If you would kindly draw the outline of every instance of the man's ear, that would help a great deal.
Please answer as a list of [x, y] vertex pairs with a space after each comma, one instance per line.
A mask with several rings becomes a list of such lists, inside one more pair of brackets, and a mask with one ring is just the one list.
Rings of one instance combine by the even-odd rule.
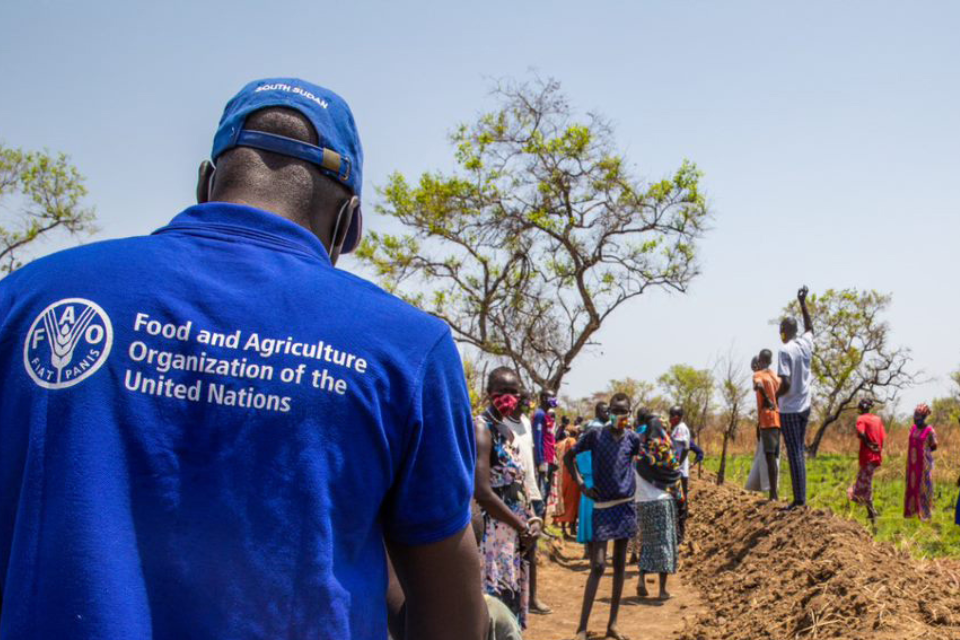
[[215, 168], [213, 164], [208, 160], [201, 161], [198, 171], [198, 180], [196, 190], [196, 195], [198, 204], [202, 204], [210, 201], [212, 190], [213, 179]]

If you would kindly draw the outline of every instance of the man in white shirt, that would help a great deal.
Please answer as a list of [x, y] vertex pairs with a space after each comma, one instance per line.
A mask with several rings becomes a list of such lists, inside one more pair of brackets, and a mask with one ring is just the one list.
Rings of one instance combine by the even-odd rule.
[[785, 509], [789, 510], [805, 506], [806, 500], [805, 437], [811, 409], [811, 364], [814, 345], [812, 323], [806, 300], [809, 290], [805, 285], [799, 290], [797, 298], [803, 315], [804, 333], [798, 337], [797, 321], [791, 317], [784, 318], [780, 324], [781, 341], [785, 344], [779, 353], [777, 372], [782, 382], [777, 394], [781, 417], [782, 433], [787, 451], [793, 489], [794, 501]]
[[[672, 429], [671, 438], [678, 457], [680, 461], [681, 484], [685, 496], [688, 492], [689, 478], [689, 454], [692, 440], [690, 430], [683, 420], [684, 414], [683, 407], [675, 406], [669, 410], [669, 419]], [[685, 530], [685, 525], [688, 515], [688, 499], [680, 505], [678, 512], [678, 544], [683, 542]]]

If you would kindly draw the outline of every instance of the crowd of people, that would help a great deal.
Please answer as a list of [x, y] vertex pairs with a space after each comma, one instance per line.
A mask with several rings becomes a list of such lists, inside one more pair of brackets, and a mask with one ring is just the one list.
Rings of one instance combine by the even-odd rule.
[[[667, 600], [669, 577], [677, 572], [689, 514], [690, 464], [704, 458], [678, 406], [663, 417], [618, 392], [596, 406], [591, 420], [562, 414], [553, 389], [527, 391], [518, 372], [504, 366], [489, 372], [480, 415], [471, 406], [461, 359], [448, 325], [335, 266], [339, 257], [360, 246], [363, 152], [350, 108], [337, 93], [296, 78], [271, 78], [250, 83], [228, 102], [216, 130], [210, 158], [199, 165], [195, 204], [149, 236], [95, 243], [39, 259], [0, 280], [0, 593], [0, 637], [86, 640], [298, 637], [367, 640], [517, 640], [532, 616], [552, 613], [538, 591], [538, 543], [551, 517], [563, 538], [582, 543], [590, 565], [576, 636], [584, 640], [605, 565], [612, 563], [613, 587], [606, 636], [622, 640], [617, 621], [628, 562], [638, 567], [637, 597]], [[781, 434], [787, 449], [795, 510], [807, 503], [804, 443], [809, 416], [813, 330], [804, 287], [798, 296], [804, 331], [789, 317], [780, 324], [783, 344], [773, 373], [773, 353], [764, 349], [753, 361], [758, 407], [758, 450], [751, 483], [777, 500]], [[921, 404], [910, 437], [905, 515], [930, 518], [936, 435]], [[883, 456], [884, 427], [866, 399], [860, 405], [861, 470], [849, 495], [875, 518], [871, 480]], [[256, 361], [257, 376], [240, 376], [229, 368], [166, 367], [155, 354], [168, 354], [170, 362], [215, 362], [214, 355]], [[266, 335], [284, 348], [248, 351]]]
[[[583, 543], [590, 565], [576, 637], [586, 639], [591, 610], [608, 562], [612, 564], [613, 586], [606, 637], [621, 638], [617, 621], [628, 562], [638, 567], [637, 597], [650, 598], [647, 575], [658, 575], [657, 599], [669, 599], [668, 576], [676, 574], [689, 511], [689, 474], [691, 458], [700, 463], [705, 454], [693, 440], [681, 407], [672, 407], [666, 417], [657, 416], [646, 407], [632, 408], [628, 397], [621, 392], [596, 405], [590, 421], [564, 414], [556, 423], [557, 399], [550, 393], [541, 394], [531, 428], [529, 398], [516, 371], [502, 367], [492, 371], [487, 382], [488, 407], [478, 425], [477, 442], [493, 441], [495, 448], [478, 447], [477, 493], [485, 529], [481, 543], [486, 593], [505, 603], [517, 622], [516, 638], [532, 613], [547, 614], [551, 610], [536, 597], [536, 537], [544, 534], [544, 519], [549, 513], [563, 538]], [[781, 509], [789, 512], [807, 505], [805, 440], [811, 407], [811, 369], [814, 346], [813, 323], [807, 303], [808, 288], [801, 288], [797, 297], [803, 323], [803, 333], [794, 318], [784, 318], [779, 327], [782, 344], [774, 367], [773, 351], [763, 348], [750, 362], [756, 399], [756, 453], [746, 488], [768, 493], [770, 501], [779, 501], [781, 440], [786, 447], [793, 499]], [[933, 454], [937, 447], [935, 430], [925, 423], [931, 410], [923, 403], [916, 408], [909, 443], [904, 516], [931, 518]], [[848, 492], [849, 500], [865, 507], [874, 526], [878, 513], [873, 501], [873, 475], [882, 462], [886, 433], [881, 417], [871, 412], [876, 402], [866, 397], [858, 403], [859, 472]], [[490, 501], [485, 485], [494, 485], [507, 510]], [[960, 499], [956, 522], [960, 526]]]
[[[637, 596], [648, 597], [647, 574], [655, 574], [659, 581], [658, 600], [669, 599], [668, 576], [676, 573], [688, 510], [687, 497], [691, 454], [701, 461], [704, 453], [694, 444], [681, 407], [673, 407], [664, 419], [644, 407], [635, 409], [623, 392], [597, 404], [592, 420], [565, 416], [557, 423], [555, 397], [549, 392], [540, 395], [539, 404], [530, 421], [530, 394], [524, 391], [518, 372], [502, 366], [490, 372], [486, 385], [487, 405], [477, 423], [476, 501], [482, 522], [480, 544], [485, 592], [507, 606], [517, 622], [517, 633], [527, 625], [529, 614], [550, 614], [550, 608], [539, 600], [537, 586], [537, 538], [544, 534], [544, 519], [549, 512], [564, 538], [582, 543], [590, 565], [577, 636], [585, 639], [591, 610], [609, 557], [613, 566], [614, 586], [607, 629], [607, 637], [620, 638], [617, 621], [628, 559], [638, 567]], [[612, 557], [607, 553], [612, 540]]]

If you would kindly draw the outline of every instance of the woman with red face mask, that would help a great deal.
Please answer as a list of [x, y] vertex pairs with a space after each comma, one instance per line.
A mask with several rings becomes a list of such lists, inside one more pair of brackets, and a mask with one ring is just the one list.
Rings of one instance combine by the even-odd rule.
[[521, 627], [526, 627], [526, 619], [529, 608], [529, 566], [525, 559], [526, 552], [539, 536], [542, 521], [534, 516], [529, 497], [524, 486], [525, 469], [511, 429], [503, 423], [516, 411], [520, 401], [521, 383], [517, 372], [501, 366], [488, 375], [487, 390], [489, 405], [476, 422], [477, 458], [475, 484], [475, 498], [480, 508], [483, 519], [483, 534], [480, 547], [486, 593], [502, 601], [517, 617]]

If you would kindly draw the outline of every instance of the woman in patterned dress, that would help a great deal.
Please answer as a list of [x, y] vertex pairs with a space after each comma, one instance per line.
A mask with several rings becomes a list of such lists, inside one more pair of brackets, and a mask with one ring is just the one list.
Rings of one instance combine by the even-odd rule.
[[667, 589], [668, 574], [676, 574], [679, 554], [678, 531], [678, 504], [685, 500], [680, 481], [680, 464], [670, 437], [659, 417], [648, 415], [645, 420], [647, 427], [642, 437], [642, 449], [638, 461], [637, 507], [638, 511], [639, 547], [637, 596], [647, 597], [646, 575], [653, 572], [659, 575], [659, 600], [665, 600], [671, 597]]
[[476, 422], [477, 458], [475, 485], [475, 498], [483, 515], [484, 531], [480, 547], [485, 592], [503, 602], [516, 616], [521, 626], [525, 629], [529, 603], [529, 567], [524, 557], [526, 551], [539, 535], [541, 520], [533, 516], [532, 508], [524, 487], [524, 469], [510, 429], [501, 424], [504, 418], [513, 414], [519, 404], [521, 388], [519, 376], [512, 369], [501, 367], [491, 372], [488, 378], [487, 392], [490, 398], [490, 405]]
[[925, 404], [919, 404], [915, 410], [914, 421], [909, 438], [904, 513], [905, 519], [917, 516], [924, 521], [930, 520], [932, 514], [933, 486], [932, 478], [934, 466], [933, 452], [937, 449], [938, 445], [934, 428], [925, 423], [932, 410]]

